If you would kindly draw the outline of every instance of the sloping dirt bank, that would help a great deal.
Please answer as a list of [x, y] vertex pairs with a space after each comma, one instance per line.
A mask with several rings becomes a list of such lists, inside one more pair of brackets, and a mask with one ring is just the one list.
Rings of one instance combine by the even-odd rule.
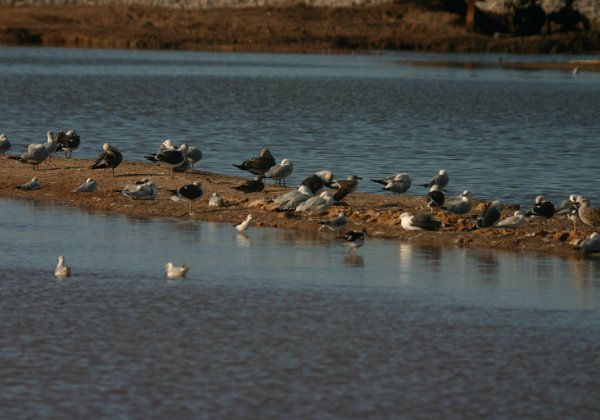
[[426, 2], [395, 2], [395, 3], [348, 7], [311, 7], [300, 5], [235, 8], [188, 9], [141, 6], [82, 6], [74, 5], [0, 6], [0, 44], [74, 47], [164, 49], [213, 51], [332, 53], [363, 52], [373, 50], [395, 50], [451, 52], [560, 53], [581, 53], [600, 52], [600, 33], [591, 31], [560, 33], [544, 36], [510, 36], [465, 30], [464, 15], [426, 7]]
[[[40, 165], [39, 170], [33, 172], [30, 166], [0, 155], [0, 197], [50, 202], [79, 207], [84, 209], [120, 213], [137, 217], [170, 217], [229, 223], [239, 223], [249, 214], [254, 215], [254, 225], [315, 231], [323, 228], [319, 223], [319, 215], [308, 213], [288, 213], [275, 211], [270, 199], [291, 189], [270, 184], [261, 192], [245, 194], [232, 188], [246, 179], [193, 170], [186, 174], [176, 174], [172, 180], [169, 172], [152, 164], [137, 162], [125, 162], [118, 167], [114, 178], [109, 170], [103, 175], [101, 171], [88, 169], [93, 161], [53, 157], [51, 163]], [[357, 192], [346, 197], [343, 203], [334, 206], [322, 219], [326, 219], [344, 211], [350, 221], [347, 230], [366, 230], [367, 237], [385, 238], [423, 245], [511, 250], [517, 252], [541, 253], [569, 257], [582, 257], [581, 252], [574, 249], [574, 244], [591, 231], [580, 226], [577, 234], [570, 232], [572, 225], [565, 218], [553, 217], [542, 229], [537, 221], [531, 221], [516, 230], [492, 228], [473, 230], [474, 217], [485, 208], [486, 203], [477, 203], [468, 216], [447, 215], [442, 209], [437, 214], [446, 225], [440, 232], [406, 231], [401, 227], [399, 215], [403, 212], [428, 212], [423, 197], [413, 196], [361, 193]], [[154, 200], [132, 200], [119, 192], [125, 185], [145, 177], [157, 182], [159, 193]], [[204, 192], [204, 196], [193, 204], [193, 215], [189, 216], [187, 203], [170, 200], [170, 190], [195, 181], [201, 181]], [[89, 177], [97, 179], [98, 187], [94, 193], [78, 193], [70, 192]], [[29, 180], [35, 175], [41, 180], [42, 189], [34, 191], [19, 190], [15, 187]], [[207, 206], [208, 199], [214, 191], [225, 197], [226, 207], [216, 208]], [[503, 209], [503, 217], [513, 214], [515, 207]]]

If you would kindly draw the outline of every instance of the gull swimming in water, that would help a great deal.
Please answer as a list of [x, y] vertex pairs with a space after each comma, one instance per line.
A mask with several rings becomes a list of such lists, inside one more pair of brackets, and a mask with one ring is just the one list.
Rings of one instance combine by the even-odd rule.
[[328, 211], [332, 207], [333, 203], [333, 193], [330, 191], [324, 191], [318, 196], [314, 196], [303, 202], [298, 205], [295, 210], [296, 212], [300, 212], [304, 211], [309, 212], [322, 213]]
[[35, 190], [39, 190], [41, 187], [41, 183], [38, 177], [34, 177], [29, 181], [16, 187], [16, 188], [24, 190], [30, 190], [28, 191]]
[[187, 162], [187, 158], [185, 154], [188, 149], [188, 145], [184, 142], [178, 149], [174, 150], [165, 150], [153, 156], [146, 156], [146, 160], [156, 163], [160, 166], [170, 169], [171, 173], [171, 178], [173, 178], [174, 169], [186, 162]]
[[11, 143], [5, 134], [0, 134], [0, 153], [4, 154], [6, 152], [10, 149], [12, 145]]
[[189, 215], [192, 215], [192, 203], [197, 200], [201, 198], [203, 194], [203, 189], [202, 191], [201, 184], [197, 181], [195, 181], [190, 184], [185, 185], [176, 190], [168, 190], [173, 194], [171, 199], [178, 200], [188, 201], [189, 205], [189, 209], [188, 211]]
[[165, 266], [165, 272], [168, 279], [176, 279], [185, 278], [188, 271], [189, 271], [189, 267], [184, 264], [181, 266], [176, 266], [171, 262], [167, 262]]
[[264, 177], [272, 179], [276, 181], [276, 183], [285, 185], [285, 180], [293, 171], [293, 166], [292, 162], [288, 159], [283, 159], [279, 165], [272, 166], [269, 170], [265, 172]]
[[384, 185], [383, 189], [391, 193], [396, 194], [400, 194], [406, 192], [410, 188], [412, 184], [412, 180], [407, 173], [398, 173], [398, 174], [381, 179], [371, 179], [371, 181]]
[[346, 214], [342, 212], [336, 216], [326, 221], [321, 221], [320, 224], [325, 226], [332, 230], [337, 231], [339, 231], [347, 226], [347, 219]]
[[65, 278], [70, 277], [71, 273], [71, 269], [69, 266], [65, 265], [65, 260], [64, 256], [60, 255], [58, 258], [58, 262], [56, 267], [54, 273], [57, 278]]
[[260, 155], [257, 157], [251, 158], [245, 161], [240, 164], [233, 164], [233, 166], [238, 168], [238, 169], [247, 171], [255, 175], [263, 175], [272, 167], [276, 165], [276, 161], [269, 150], [270, 149], [264, 148], [260, 150]]
[[145, 200], [152, 199], [156, 198], [158, 190], [156, 185], [154, 181], [147, 181], [143, 183], [127, 184], [121, 192], [121, 193], [126, 196], [132, 199], [138, 199]]
[[470, 211], [472, 206], [471, 195], [470, 191], [466, 190], [463, 193], [454, 199], [446, 202], [446, 206], [442, 208], [451, 213], [458, 214], [464, 214]]
[[496, 223], [493, 227], [500, 228], [511, 228], [515, 229], [520, 226], [524, 224], [526, 220], [525, 213], [520, 210], [516, 210], [513, 215], [505, 218]]
[[325, 186], [330, 186], [333, 181], [333, 175], [332, 171], [327, 170], [323, 170], [315, 173], [308, 177], [303, 180], [300, 185], [306, 186], [310, 189], [313, 194], [316, 194], [319, 190]]
[[225, 203], [223, 197], [218, 194], [217, 192], [213, 192], [208, 202], [208, 206], [213, 207], [223, 207]]
[[114, 178], [114, 172], [115, 168], [121, 164], [123, 157], [121, 153], [118, 148], [112, 146], [108, 143], [103, 143], [103, 152], [99, 155], [97, 160], [89, 168], [93, 170], [98, 169], [103, 169], [103, 177], [104, 175], [104, 170], [111, 167], [113, 176]]
[[302, 185], [296, 190], [293, 190], [277, 197], [272, 200], [278, 205], [278, 210], [293, 210], [301, 203], [307, 200], [313, 196], [312, 192], [309, 187]]
[[576, 201], [579, 205], [578, 214], [583, 223], [587, 225], [592, 227], [596, 227], [600, 226], [600, 209], [594, 208], [590, 206], [590, 201], [585, 197], [581, 196], [577, 196]]
[[351, 231], [347, 232], [344, 236], [345, 241], [344, 244], [349, 247], [348, 254], [356, 254], [356, 249], [364, 246], [365, 234], [364, 230], [359, 232], [355, 231]]
[[333, 196], [334, 202], [339, 202], [343, 200], [348, 194], [355, 192], [358, 186], [358, 180], [363, 178], [353, 175], [349, 175], [346, 180], [341, 180], [333, 182], [330, 186], [336, 190]]
[[97, 185], [96, 181], [92, 178], [87, 178], [86, 181], [75, 189], [71, 192], [87, 193], [95, 192]]
[[69, 129], [66, 133], [62, 132], [57, 133], [56, 138], [58, 145], [57, 152], [65, 151], [65, 157], [72, 158], [72, 152], [78, 148], [80, 144], [80, 137], [78, 133], [73, 129]]
[[253, 219], [252, 215], [250, 214], [248, 214], [245, 220], [238, 224], [234, 225], [239, 233], [244, 233], [248, 228], [250, 224], [250, 223]]
[[600, 252], [600, 234], [597, 232], [593, 232], [590, 236], [579, 243], [576, 249], [581, 249], [585, 253], [591, 253]]
[[449, 180], [449, 177], [445, 169], [440, 169], [438, 174], [432, 177], [428, 183], [422, 185], [425, 187], [431, 187], [434, 185], [438, 185], [441, 189], [445, 188], [448, 184]]
[[400, 215], [401, 225], [405, 230], [422, 231], [422, 230], [433, 231], [438, 230], [445, 225], [438, 219], [432, 215], [428, 213], [421, 213], [413, 214], [409, 212], [405, 212]]
[[491, 203], [483, 213], [477, 217], [476, 222], [475, 228], [481, 228], [490, 227], [496, 224], [500, 219], [503, 205], [500, 200], [496, 200]]
[[259, 192], [263, 190], [265, 185], [263, 180], [263, 176], [256, 176], [255, 180], [250, 180], [238, 186], [232, 187], [232, 188], [244, 193], [248, 193]]

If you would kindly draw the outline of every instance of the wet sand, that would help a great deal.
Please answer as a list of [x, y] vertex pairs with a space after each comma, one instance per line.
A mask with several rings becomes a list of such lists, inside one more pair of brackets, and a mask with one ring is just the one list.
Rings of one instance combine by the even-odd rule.
[[[445, 225], [440, 232], [406, 231], [401, 227], [399, 215], [404, 212], [429, 212], [424, 200], [425, 188], [415, 185], [408, 191], [412, 194], [423, 193], [423, 196], [377, 194], [356, 192], [346, 197], [344, 201], [335, 205], [325, 214], [277, 212], [271, 199], [293, 188], [275, 186], [270, 180], [262, 192], [245, 194], [232, 188], [253, 177], [240, 170], [240, 178], [195, 170], [176, 174], [172, 180], [169, 171], [150, 163], [136, 162], [124, 162], [116, 169], [114, 178], [110, 170], [90, 170], [91, 160], [53, 157], [50, 163], [44, 163], [34, 172], [30, 165], [0, 155], [0, 197], [49, 202], [78, 207], [88, 210], [120, 213], [136, 217], [168, 217], [227, 223], [239, 223], [249, 214], [253, 215], [254, 225], [315, 231], [319, 229], [336, 234], [319, 224], [320, 217], [325, 220], [344, 211], [350, 221], [346, 230], [365, 230], [367, 236], [403, 241], [422, 246], [437, 246], [486, 248], [574, 257], [584, 255], [575, 248], [575, 243], [593, 231], [578, 224], [577, 233], [572, 232], [572, 224], [564, 217], [554, 217], [542, 225], [535, 220], [528, 221], [525, 226], [515, 229], [486, 228], [472, 231], [476, 216], [490, 203], [475, 201], [471, 213], [461, 216], [448, 214], [441, 209], [435, 212]], [[158, 186], [158, 196], [152, 200], [132, 200], [119, 192], [124, 186], [141, 178], [152, 179]], [[188, 202], [173, 201], [169, 191], [196, 180], [200, 181], [204, 191], [203, 197], [192, 204], [192, 215], [188, 214]], [[92, 193], [75, 193], [71, 191], [89, 177], [96, 179], [99, 187]], [[42, 188], [34, 192], [15, 188], [35, 176], [41, 180]], [[225, 208], [208, 207], [208, 199], [214, 191], [225, 197]], [[512, 215], [516, 206], [506, 203], [501, 217]]]

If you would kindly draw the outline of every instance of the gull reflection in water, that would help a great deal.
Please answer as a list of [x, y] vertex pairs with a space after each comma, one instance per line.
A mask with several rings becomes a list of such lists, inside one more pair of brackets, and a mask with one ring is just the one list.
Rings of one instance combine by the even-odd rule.
[[240, 233], [236, 235], [236, 245], [240, 247], [249, 247], [250, 245], [250, 239], [247, 235], [243, 233]]
[[357, 254], [346, 254], [344, 260], [345, 264], [349, 265], [350, 266], [360, 267], [364, 267], [364, 260], [362, 256]]
[[571, 272], [573, 273], [578, 289], [583, 289], [600, 286], [600, 259], [597, 255], [592, 257], [579, 259], [580, 258], [570, 258], [568, 261], [568, 266]]

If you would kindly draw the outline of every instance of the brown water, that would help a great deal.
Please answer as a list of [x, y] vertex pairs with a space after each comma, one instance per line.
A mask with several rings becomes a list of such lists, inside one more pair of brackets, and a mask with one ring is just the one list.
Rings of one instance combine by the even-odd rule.
[[[336, 240], [326, 233], [302, 236], [290, 231], [252, 228], [243, 242], [231, 226], [166, 219], [139, 220], [4, 200], [0, 204], [5, 223], [0, 227], [3, 269], [0, 275], [0, 418], [68, 418], [79, 417], [142, 418], [365, 418], [486, 417], [595, 418], [599, 412], [600, 366], [600, 262], [596, 258], [574, 261], [514, 254], [446, 249], [422, 249], [391, 241], [369, 240], [353, 260]], [[191, 265], [188, 280], [167, 282], [162, 270], [167, 259]], [[58, 253], [65, 254], [74, 274], [70, 279], [58, 282], [51, 273]]]

